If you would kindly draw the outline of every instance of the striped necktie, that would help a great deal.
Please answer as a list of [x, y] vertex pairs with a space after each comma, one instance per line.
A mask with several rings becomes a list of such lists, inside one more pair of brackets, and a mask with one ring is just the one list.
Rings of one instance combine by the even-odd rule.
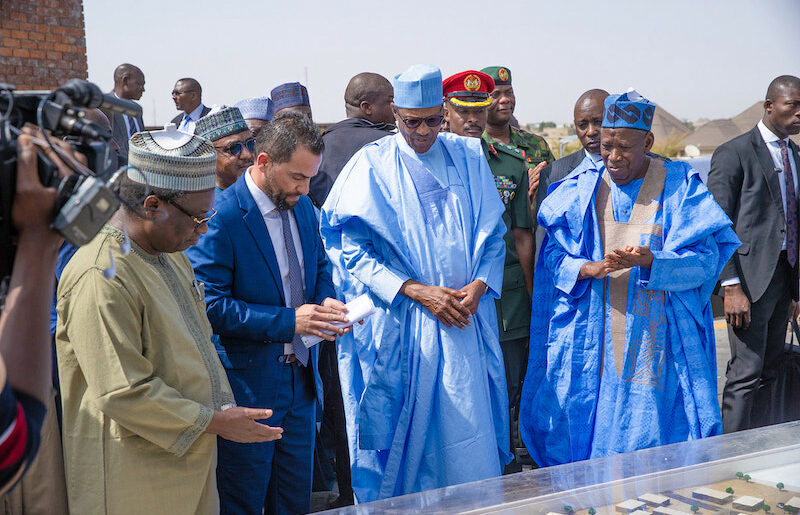
[[[279, 210], [282, 224], [283, 235], [289, 264], [290, 302], [290, 307], [296, 308], [304, 304], [304, 290], [302, 282], [302, 275], [289, 221], [289, 215], [287, 210]], [[295, 334], [292, 342], [294, 354], [303, 366], [306, 366], [309, 355], [309, 350], [303, 343], [300, 335]]]

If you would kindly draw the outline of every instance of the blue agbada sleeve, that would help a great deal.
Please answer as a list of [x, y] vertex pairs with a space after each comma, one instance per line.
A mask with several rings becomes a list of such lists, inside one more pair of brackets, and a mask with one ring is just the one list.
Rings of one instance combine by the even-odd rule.
[[401, 287], [410, 277], [402, 271], [395, 269], [377, 255], [372, 243], [373, 239], [372, 231], [365, 226], [361, 220], [354, 218], [349, 220], [342, 226], [341, 239], [341, 252], [347, 271], [362, 283], [389, 306], [393, 304]]
[[[702, 296], [710, 295], [723, 267], [740, 243], [730, 225], [730, 221], [697, 175], [686, 163], [667, 163], [670, 174], [665, 186], [665, 199], [677, 198], [677, 204], [664, 210], [665, 224], [669, 229], [661, 251], [653, 251], [653, 263], [650, 269], [641, 268], [641, 282], [647, 289], [675, 292], [700, 288]], [[683, 195], [670, 195], [677, 187], [685, 190]], [[678, 216], [685, 213], [702, 213], [702, 216]], [[720, 266], [720, 257], [725, 258]]]

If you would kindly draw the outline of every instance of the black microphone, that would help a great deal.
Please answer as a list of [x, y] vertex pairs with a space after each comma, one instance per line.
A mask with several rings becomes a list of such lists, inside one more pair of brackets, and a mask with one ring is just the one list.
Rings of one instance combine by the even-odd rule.
[[120, 113], [134, 117], [142, 117], [142, 107], [133, 101], [118, 98], [113, 95], [103, 93], [98, 86], [90, 82], [77, 79], [71, 79], [63, 86], [59, 90], [68, 96], [73, 102], [77, 106], [89, 108], [100, 108]]

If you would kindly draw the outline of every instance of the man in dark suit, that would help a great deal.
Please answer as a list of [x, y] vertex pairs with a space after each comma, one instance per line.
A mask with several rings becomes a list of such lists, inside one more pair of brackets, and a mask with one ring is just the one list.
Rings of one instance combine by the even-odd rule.
[[177, 81], [172, 91], [172, 98], [176, 108], [182, 112], [170, 121], [178, 126], [178, 129], [190, 133], [194, 133], [195, 125], [198, 120], [208, 114], [211, 109], [205, 106], [202, 102], [202, 89], [198, 81], [192, 78], [182, 78]]
[[394, 118], [391, 108], [393, 97], [393, 87], [385, 77], [375, 73], [364, 72], [356, 75], [348, 83], [344, 96], [347, 118], [329, 127], [323, 135], [325, 145], [318, 175], [312, 178], [309, 195], [317, 206], [322, 206], [334, 182], [344, 166], [357, 151], [367, 144], [392, 133], [397, 128], [393, 125]]
[[598, 163], [602, 161], [600, 154], [600, 133], [603, 117], [605, 99], [610, 93], [600, 89], [592, 89], [583, 93], [576, 102], [573, 114], [576, 134], [582, 146], [580, 150], [559, 159], [547, 165], [540, 173], [538, 184], [536, 184], [534, 170], [529, 170], [529, 197], [534, 218], [536, 249], [540, 249], [545, 230], [536, 224], [536, 212], [547, 194], [550, 185], [563, 179], [568, 175], [587, 157]]
[[750, 131], [720, 146], [712, 156], [708, 187], [731, 220], [742, 244], [723, 270], [720, 281], [731, 349], [731, 358], [728, 364], [722, 406], [724, 432], [728, 433], [771, 423], [770, 395], [785, 338], [791, 300], [797, 298], [798, 226], [797, 176], [800, 165], [797, 145], [787, 139], [789, 135], [800, 133], [800, 79], [792, 76], [781, 76], [772, 81], [767, 91], [762, 120]]
[[[125, 63], [118, 66], [114, 72], [114, 88], [112, 92], [118, 98], [135, 101], [140, 99], [145, 89], [145, 78], [141, 69], [129, 63]], [[124, 114], [108, 111], [107, 116], [112, 120], [112, 137], [119, 147], [119, 164], [122, 166], [127, 164], [128, 148], [128, 140], [134, 133], [144, 131], [145, 127], [142, 117], [130, 117]]]
[[218, 485], [222, 513], [286, 513], [307, 513], [310, 509], [315, 428], [315, 400], [319, 383], [316, 346], [307, 349], [300, 335], [313, 335], [331, 341], [344, 332], [330, 323], [347, 321], [344, 304], [336, 300], [328, 262], [317, 228], [317, 220], [307, 193], [310, 180], [317, 172], [324, 143], [312, 122], [303, 115], [288, 113], [276, 118], [259, 133], [255, 163], [229, 188], [219, 195], [215, 206], [219, 214], [209, 222], [208, 233], [187, 253], [199, 279], [205, 283], [208, 317], [219, 340], [216, 347], [239, 405], [266, 402], [274, 411], [269, 423], [284, 428], [282, 438], [274, 443], [243, 445], [219, 441]]

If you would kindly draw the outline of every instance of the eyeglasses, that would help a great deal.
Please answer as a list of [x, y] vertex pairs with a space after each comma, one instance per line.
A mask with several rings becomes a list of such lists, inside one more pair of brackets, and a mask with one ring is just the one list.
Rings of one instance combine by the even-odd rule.
[[183, 94], [192, 93], [197, 91], [195, 90], [189, 90], [181, 91], [173, 90], [171, 94], [173, 95], [171, 96], [179, 96]]
[[243, 142], [237, 142], [224, 147], [220, 147], [216, 146], [214, 148], [221, 150], [235, 157], [239, 157], [244, 147], [252, 154], [254, 152], [255, 144], [255, 138], [251, 138]]
[[207, 216], [203, 218], [199, 218], [193, 215], [187, 211], [176, 202], [174, 201], [168, 201], [168, 203], [172, 205], [182, 213], [193, 220], [197, 227], [201, 226], [203, 224], [208, 222], [217, 214], [216, 210], [212, 208], [208, 213], [206, 213]]
[[408, 129], [416, 129], [422, 124], [423, 120], [428, 127], [433, 128], [440, 126], [443, 122], [444, 116], [440, 114], [440, 115], [433, 116], [425, 118], [419, 118], [415, 117], [407, 118], [402, 117], [397, 111], [394, 112], [398, 115]]

